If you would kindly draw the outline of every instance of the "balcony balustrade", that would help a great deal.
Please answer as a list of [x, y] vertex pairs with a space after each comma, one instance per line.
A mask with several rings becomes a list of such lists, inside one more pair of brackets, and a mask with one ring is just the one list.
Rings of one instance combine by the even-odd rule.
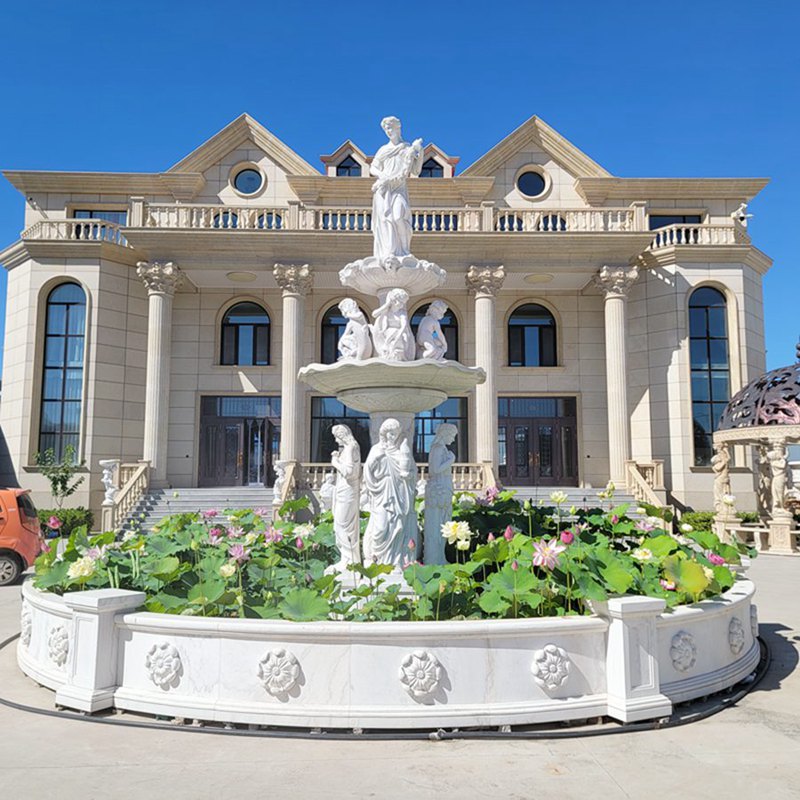
[[106, 242], [125, 247], [129, 246], [122, 232], [125, 228], [115, 223], [98, 219], [60, 219], [58, 220], [41, 220], [35, 223], [21, 234], [21, 238], [27, 240], [68, 241], [91, 241]]

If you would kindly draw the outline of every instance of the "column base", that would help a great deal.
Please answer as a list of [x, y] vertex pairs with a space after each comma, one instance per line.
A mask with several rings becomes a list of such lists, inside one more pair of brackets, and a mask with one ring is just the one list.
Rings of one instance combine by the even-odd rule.
[[92, 713], [112, 707], [114, 703], [115, 687], [100, 689], [91, 689], [68, 685], [56, 689], [55, 704], [67, 708]]
[[789, 512], [783, 513], [776, 513], [770, 521], [768, 526], [769, 536], [769, 553], [788, 555], [799, 554], [795, 547], [794, 538], [799, 534], [796, 530], [793, 516]]

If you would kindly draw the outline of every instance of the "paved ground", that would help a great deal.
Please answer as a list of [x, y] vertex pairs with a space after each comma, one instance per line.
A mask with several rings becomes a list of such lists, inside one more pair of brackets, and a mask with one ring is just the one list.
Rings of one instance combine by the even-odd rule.
[[[97, 798], [161, 800], [277, 797], [281, 799], [400, 798], [512, 798], [545, 800], [651, 798], [766, 800], [800, 797], [800, 605], [796, 595], [800, 579], [800, 558], [760, 557], [749, 572], [759, 587], [757, 599], [762, 632], [772, 651], [772, 666], [763, 683], [737, 705], [712, 718], [683, 727], [616, 736], [530, 742], [346, 742], [252, 739], [195, 734], [172, 730], [133, 730], [38, 716], [0, 706], [0, 799], [7, 800], [49, 798], [91, 800]], [[16, 671], [13, 646], [0, 653], [0, 696], [26, 703], [49, 707], [52, 696]], [[0, 589], [0, 641], [18, 630], [19, 587]]]

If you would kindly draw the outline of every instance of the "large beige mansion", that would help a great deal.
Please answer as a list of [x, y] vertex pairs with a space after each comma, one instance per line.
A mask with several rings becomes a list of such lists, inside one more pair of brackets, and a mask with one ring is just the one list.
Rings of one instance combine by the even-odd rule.
[[[323, 159], [321, 172], [245, 114], [166, 171], [153, 173], [4, 172], [25, 199], [25, 230], [0, 256], [9, 277], [1, 420], [4, 443], [2, 482], [34, 488], [34, 500], [47, 504], [47, 484], [34, 466], [36, 452], [74, 445], [90, 473], [74, 500], [99, 510], [104, 494], [100, 460], [121, 460], [120, 482], [157, 487], [272, 486], [277, 460], [303, 466], [329, 461], [332, 424], [344, 421], [353, 427], [366, 453], [369, 420], [295, 381], [297, 368], [311, 362], [332, 362], [343, 320], [336, 305], [346, 296], [337, 274], [345, 264], [372, 252], [370, 157], [349, 140]], [[681, 506], [712, 508], [711, 434], [729, 396], [764, 370], [762, 278], [772, 261], [749, 242], [745, 204], [767, 184], [760, 178], [616, 178], [535, 116], [463, 171], [439, 146], [428, 144], [421, 176], [410, 180], [415, 256], [438, 263], [448, 272], [443, 289], [410, 305], [415, 325], [436, 296], [449, 305], [443, 324], [451, 358], [486, 370], [487, 383], [417, 418], [414, 449], [423, 463], [434, 431], [442, 420], [458, 425], [457, 462], [493, 473], [505, 486], [602, 488], [610, 478], [642, 499], [655, 495]], [[750, 456], [737, 447], [732, 488], [740, 508], [755, 508]], [[369, 315], [375, 299], [355, 297]]]

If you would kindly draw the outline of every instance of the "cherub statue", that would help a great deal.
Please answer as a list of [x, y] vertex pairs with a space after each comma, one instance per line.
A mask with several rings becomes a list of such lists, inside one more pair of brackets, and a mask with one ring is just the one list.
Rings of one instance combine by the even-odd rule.
[[392, 361], [414, 361], [415, 349], [415, 342], [409, 325], [406, 305], [410, 296], [404, 289], [393, 289], [388, 292], [385, 303], [372, 314], [376, 322], [370, 326], [375, 349], [378, 356]]
[[339, 310], [348, 321], [344, 331], [338, 342], [339, 360], [365, 360], [372, 356], [372, 343], [369, 332], [369, 325], [363, 313], [353, 298], [346, 298], [338, 304]]
[[428, 359], [440, 361], [444, 360], [448, 347], [447, 341], [441, 329], [440, 321], [447, 311], [447, 305], [441, 300], [434, 300], [430, 305], [426, 314], [419, 326], [416, 339], [417, 347], [417, 358]]

